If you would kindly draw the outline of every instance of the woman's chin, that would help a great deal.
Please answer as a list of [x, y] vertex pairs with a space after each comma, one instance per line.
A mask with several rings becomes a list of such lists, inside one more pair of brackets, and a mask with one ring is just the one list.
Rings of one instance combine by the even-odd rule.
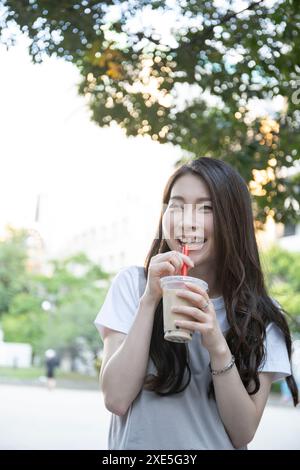
[[209, 258], [208, 253], [208, 245], [207, 247], [205, 242], [204, 246], [203, 244], [200, 249], [194, 250], [189, 251], [189, 257], [191, 258], [195, 265], [195, 267], [200, 264], [207, 260]]

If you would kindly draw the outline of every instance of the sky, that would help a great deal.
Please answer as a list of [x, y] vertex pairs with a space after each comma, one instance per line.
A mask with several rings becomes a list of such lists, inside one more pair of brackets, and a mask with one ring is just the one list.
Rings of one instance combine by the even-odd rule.
[[48, 58], [43, 64], [33, 65], [26, 48], [27, 42], [24, 37], [20, 37], [17, 45], [8, 51], [0, 45], [0, 166], [0, 232], [8, 224], [27, 227], [33, 225], [37, 196], [41, 193], [41, 223], [43, 234], [47, 241], [49, 249], [57, 250], [76, 234], [91, 226], [104, 223], [112, 208], [123, 195], [130, 192], [156, 208], [159, 216], [160, 202], [164, 185], [174, 169], [174, 164], [181, 154], [179, 150], [169, 144], [161, 145], [148, 138], [127, 138], [122, 130], [115, 126], [111, 129], [103, 129], [91, 121], [89, 111], [84, 98], [77, 94], [77, 84], [81, 78], [75, 66], [60, 59]]

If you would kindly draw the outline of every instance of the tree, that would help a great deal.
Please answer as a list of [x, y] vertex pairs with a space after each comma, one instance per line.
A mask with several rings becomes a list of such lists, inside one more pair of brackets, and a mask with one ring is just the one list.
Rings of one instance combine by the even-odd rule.
[[95, 317], [101, 306], [104, 300], [105, 294], [104, 290], [98, 291], [93, 291], [86, 289], [85, 295], [79, 295], [71, 300], [63, 304], [50, 314], [40, 342], [40, 350], [43, 351], [50, 347], [56, 349], [61, 354], [68, 353], [73, 359], [79, 355], [80, 351], [80, 340], [84, 340], [89, 349], [93, 352], [95, 357], [102, 346], [102, 341], [95, 327], [94, 322]]
[[40, 351], [50, 347], [60, 350], [61, 354], [68, 351], [74, 358], [78, 352], [78, 338], [83, 338], [91, 350], [96, 354], [102, 343], [93, 322], [104, 300], [107, 290], [99, 287], [99, 281], [109, 279], [108, 273], [104, 272], [99, 265], [94, 263], [82, 252], [60, 260], [51, 261], [53, 271], [51, 276], [36, 276], [35, 279], [38, 284], [43, 299], [51, 302], [47, 313], [48, 319], [40, 343]]
[[52, 272], [52, 276], [38, 275], [33, 277], [34, 281], [39, 285], [40, 295], [45, 299], [51, 302], [53, 307], [56, 308], [71, 301], [75, 298], [85, 296], [86, 289], [99, 292], [97, 282], [100, 280], [105, 280], [109, 279], [109, 274], [103, 270], [100, 266], [92, 261], [83, 253], [79, 253], [65, 258], [50, 260], [49, 267]]
[[5, 336], [5, 341], [14, 342], [29, 343], [32, 347], [34, 353], [40, 352], [41, 339], [44, 335], [47, 328], [47, 317], [41, 307], [41, 300], [37, 297], [29, 293], [24, 293], [22, 294], [18, 294], [13, 300], [8, 313], [4, 314], [2, 317], [2, 326]]
[[0, 304], [1, 326], [3, 328], [5, 340], [11, 342], [21, 342], [30, 343], [35, 351], [38, 347], [41, 336], [43, 334], [45, 323], [44, 313], [41, 307], [41, 302], [37, 291], [36, 286], [28, 269], [28, 241], [30, 237], [30, 233], [26, 230], [21, 230], [8, 227], [5, 237], [0, 243]]
[[27, 277], [26, 270], [27, 253], [26, 242], [26, 232], [22, 230], [17, 230], [8, 226], [6, 238], [0, 241], [0, 317], [9, 310], [10, 305], [18, 294], [24, 293], [26, 290], [26, 281]]
[[102, 345], [93, 321], [104, 300], [106, 289], [101, 286], [99, 281], [108, 280], [110, 275], [103, 271], [99, 265], [91, 261], [83, 252], [60, 260], [51, 260], [52, 275], [34, 274], [28, 270], [28, 250], [26, 241], [30, 235], [24, 230], [15, 230], [10, 228], [4, 241], [0, 241], [0, 303], [1, 323], [6, 341], [13, 342], [23, 342], [31, 344], [34, 354], [43, 354], [46, 348], [52, 347], [64, 352], [69, 351], [74, 357], [78, 351], [78, 338], [83, 339], [95, 355]]
[[292, 253], [280, 248], [279, 246], [274, 246], [262, 254], [262, 258], [268, 287], [271, 296], [274, 297], [291, 316], [292, 319], [291, 326], [294, 331], [300, 332], [300, 312], [299, 308], [300, 302], [300, 253]]
[[[214, 156], [230, 163], [239, 170], [247, 182], [253, 195], [255, 215], [258, 221], [264, 222], [267, 215], [272, 215], [277, 222], [294, 222], [299, 215], [300, 199], [299, 183], [285, 177], [281, 169], [289, 167], [299, 158], [298, 151], [300, 139], [299, 126], [300, 69], [299, 64], [299, 20], [300, 4], [295, 0], [247, 0], [246, 7], [238, 10], [230, 0], [216, 3], [212, 0], [177, 0], [166, 2], [155, 0], [100, 1], [36, 0], [25, 1], [3, 0], [4, 19], [0, 27], [1, 41], [10, 46], [14, 41], [11, 24], [18, 24], [31, 40], [30, 53], [35, 62], [41, 62], [46, 55], [56, 55], [77, 65], [83, 77], [78, 91], [88, 97], [94, 121], [104, 127], [115, 121], [130, 135], [149, 135], [158, 142], [178, 145], [184, 150], [182, 160], [199, 155]], [[283, 106], [275, 112], [266, 111], [262, 117], [251, 113], [251, 99], [270, 100], [277, 97], [282, 98]]]

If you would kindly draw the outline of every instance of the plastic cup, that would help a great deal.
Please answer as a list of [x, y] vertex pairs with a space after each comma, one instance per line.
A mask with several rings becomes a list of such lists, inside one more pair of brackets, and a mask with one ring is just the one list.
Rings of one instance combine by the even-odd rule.
[[184, 282], [193, 283], [207, 291], [209, 285], [204, 281], [194, 277], [176, 275], [178, 276], [166, 276], [160, 279], [160, 283], [163, 293], [163, 312], [164, 334], [164, 339], [171, 342], [184, 343], [190, 341], [193, 336], [193, 331], [174, 325], [176, 320], [193, 320], [189, 316], [171, 311], [172, 307], [185, 306], [192, 306], [190, 302], [187, 299], [176, 296], [176, 289], [182, 289], [189, 290], [184, 284]]

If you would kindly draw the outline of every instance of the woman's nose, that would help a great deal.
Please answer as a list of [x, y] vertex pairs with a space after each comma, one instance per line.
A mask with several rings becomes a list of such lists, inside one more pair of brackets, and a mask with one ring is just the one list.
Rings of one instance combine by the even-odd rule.
[[184, 232], [184, 233], [191, 234], [199, 235], [202, 233], [204, 225], [204, 213], [193, 209], [193, 205], [191, 204], [186, 204], [182, 219], [182, 225]]
[[204, 238], [204, 224], [199, 225], [195, 225], [187, 223], [185, 224], [180, 224], [176, 226], [175, 231], [175, 238], [190, 237], [195, 237]]

